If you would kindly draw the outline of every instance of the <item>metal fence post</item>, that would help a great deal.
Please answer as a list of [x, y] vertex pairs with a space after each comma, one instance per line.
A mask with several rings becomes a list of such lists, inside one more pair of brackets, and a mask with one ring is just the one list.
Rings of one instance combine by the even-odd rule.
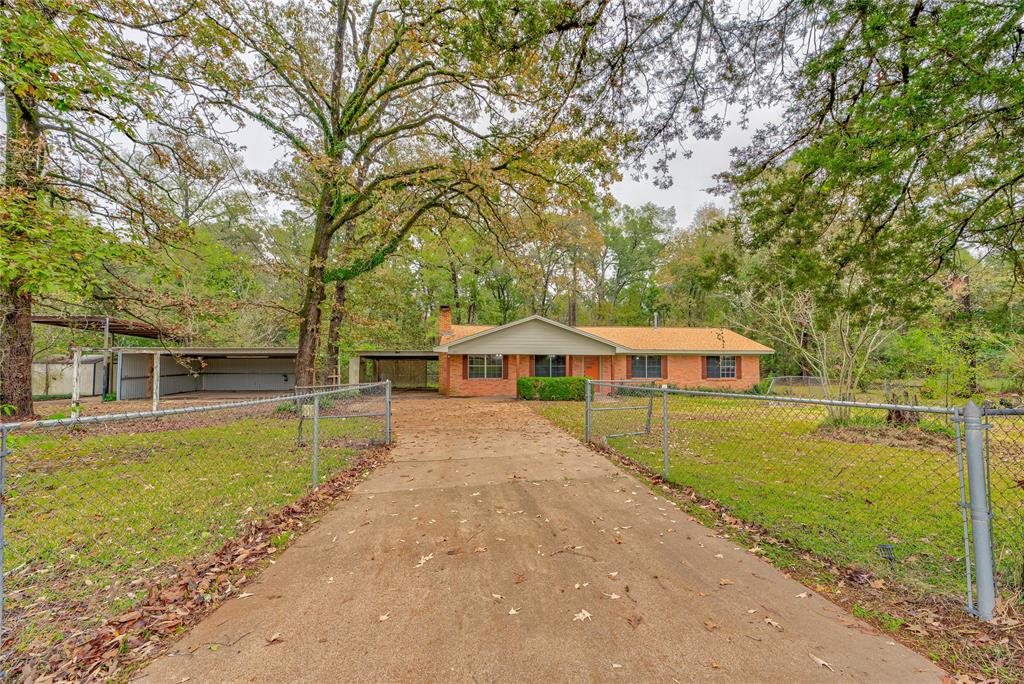
[[312, 486], [315, 488], [318, 484], [318, 468], [319, 446], [319, 428], [320, 406], [320, 395], [316, 394], [313, 401], [313, 423], [312, 430], [313, 434], [312, 467]]
[[386, 415], [385, 430], [385, 442], [390, 445], [392, 442], [392, 386], [391, 381], [389, 378], [385, 383], [385, 392], [386, 404], [385, 411]]
[[663, 452], [663, 478], [668, 481], [669, 473], [669, 435], [668, 412], [668, 392], [667, 388], [663, 388], [662, 392], [663, 398], [662, 414], [663, 420], [663, 442], [662, 446]]
[[983, 412], [973, 401], [969, 401], [963, 411], [971, 522], [978, 617], [989, 622], [993, 617], [996, 594], [993, 561], [993, 548], [991, 532], [991, 510], [988, 495], [984, 426], [982, 420]]
[[585, 443], [589, 444], [591, 441], [591, 421], [592, 389], [592, 381], [588, 378], [585, 383]]

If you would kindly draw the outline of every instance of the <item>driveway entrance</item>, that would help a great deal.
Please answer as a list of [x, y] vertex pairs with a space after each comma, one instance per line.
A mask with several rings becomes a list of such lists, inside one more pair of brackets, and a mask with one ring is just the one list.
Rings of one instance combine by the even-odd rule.
[[882, 636], [748, 552], [702, 526], [520, 403], [467, 399], [433, 400], [396, 400], [394, 462], [381, 468], [290, 548], [248, 590], [253, 595], [225, 603], [142, 675], [145, 682], [422, 681], [604, 681], [939, 682], [944, 674], [929, 661]]

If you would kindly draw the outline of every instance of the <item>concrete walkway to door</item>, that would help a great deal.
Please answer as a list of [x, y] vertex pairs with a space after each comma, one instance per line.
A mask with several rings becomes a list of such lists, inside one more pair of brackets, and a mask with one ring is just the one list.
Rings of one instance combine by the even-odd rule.
[[927, 660], [880, 635], [746, 551], [708, 530], [520, 403], [485, 400], [409, 400], [396, 401], [394, 462], [377, 471], [292, 547], [249, 588], [250, 597], [228, 601], [141, 675], [145, 682], [487, 682], [494, 681], [823, 682], [940, 682], [944, 674]]

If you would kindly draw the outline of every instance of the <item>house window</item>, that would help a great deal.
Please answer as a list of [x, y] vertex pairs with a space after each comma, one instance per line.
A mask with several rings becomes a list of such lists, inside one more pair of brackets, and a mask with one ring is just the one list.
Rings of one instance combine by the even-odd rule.
[[706, 361], [707, 377], [713, 379], [725, 379], [736, 378], [736, 356], [707, 356]]
[[662, 370], [663, 356], [636, 355], [631, 357], [631, 378], [662, 378]]
[[566, 357], [558, 355], [539, 355], [534, 357], [534, 376], [543, 377], [562, 377], [566, 376]]
[[501, 379], [503, 376], [503, 359], [502, 355], [469, 355], [467, 358], [468, 378], [473, 379]]

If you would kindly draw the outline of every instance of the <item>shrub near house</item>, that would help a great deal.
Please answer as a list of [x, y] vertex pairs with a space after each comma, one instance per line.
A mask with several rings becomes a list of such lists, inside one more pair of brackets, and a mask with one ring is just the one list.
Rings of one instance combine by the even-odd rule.
[[582, 377], [522, 377], [517, 379], [517, 394], [519, 398], [530, 400], [538, 399], [544, 401], [581, 401], [585, 399], [586, 378]]

